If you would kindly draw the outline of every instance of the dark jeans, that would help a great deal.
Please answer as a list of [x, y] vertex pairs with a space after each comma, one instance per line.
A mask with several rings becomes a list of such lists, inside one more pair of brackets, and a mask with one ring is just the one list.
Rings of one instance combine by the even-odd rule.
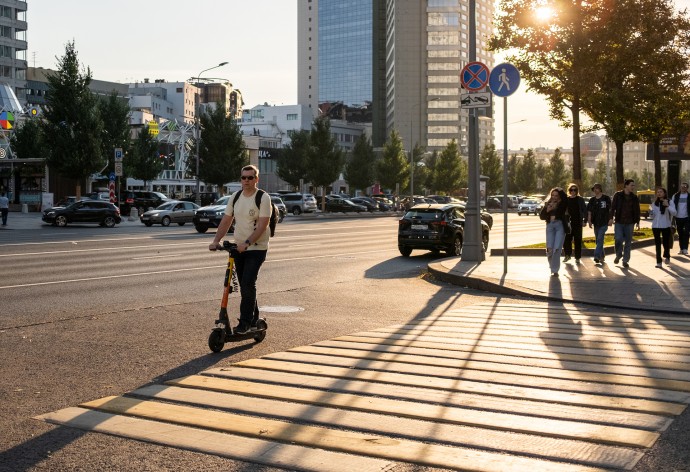
[[687, 250], [690, 237], [690, 218], [676, 218], [676, 223], [679, 239], [679, 246], [681, 250]]
[[250, 250], [239, 254], [235, 258], [235, 265], [240, 286], [241, 301], [240, 306], [240, 322], [248, 325], [259, 318], [259, 311], [256, 296], [256, 283], [261, 266], [265, 260], [268, 252], [264, 250]]
[[10, 211], [6, 208], [2, 208], [4, 209], [0, 209], [2, 221], [2, 225], [6, 225], [8, 216], [8, 211]]
[[583, 229], [581, 221], [571, 221], [571, 233], [566, 234], [564, 242], [564, 252], [565, 256], [573, 256], [573, 243], [574, 245], [574, 256], [577, 260], [581, 258], [582, 241], [582, 229]]
[[657, 263], [662, 263], [662, 258], [661, 247], [663, 243], [663, 258], [670, 258], [670, 244], [671, 232], [670, 228], [652, 228], [655, 243], [656, 251], [656, 257]]

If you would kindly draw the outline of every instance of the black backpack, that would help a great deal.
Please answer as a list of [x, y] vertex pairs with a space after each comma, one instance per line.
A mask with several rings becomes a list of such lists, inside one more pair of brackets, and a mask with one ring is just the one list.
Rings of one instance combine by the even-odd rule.
[[[271, 213], [268, 226], [270, 231], [270, 236], [273, 237], [275, 233], [275, 229], [278, 221], [278, 214], [279, 212], [276, 206], [271, 201]], [[265, 192], [259, 188], [255, 195], [255, 202], [256, 206], [260, 209], [261, 201], [262, 197]], [[233, 206], [233, 214], [234, 212], [234, 206], [239, 197], [243, 190], [239, 190], [235, 195], [232, 202]]]

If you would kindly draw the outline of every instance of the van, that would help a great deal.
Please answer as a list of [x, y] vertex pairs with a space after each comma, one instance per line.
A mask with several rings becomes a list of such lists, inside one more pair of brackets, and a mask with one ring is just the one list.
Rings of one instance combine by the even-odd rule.
[[644, 216], [645, 220], [649, 217], [650, 211], [650, 207], [652, 203], [656, 198], [656, 192], [653, 190], [647, 189], [649, 190], [642, 190], [637, 192], [640, 208], [640, 216]]

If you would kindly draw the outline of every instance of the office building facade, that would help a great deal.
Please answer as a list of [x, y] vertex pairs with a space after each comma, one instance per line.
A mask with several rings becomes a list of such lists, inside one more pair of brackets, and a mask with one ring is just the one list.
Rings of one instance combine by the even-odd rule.
[[27, 5], [26, 1], [12, 0], [0, 0], [0, 81], [9, 85], [13, 90], [16, 96], [24, 103], [26, 83], [27, 59]]

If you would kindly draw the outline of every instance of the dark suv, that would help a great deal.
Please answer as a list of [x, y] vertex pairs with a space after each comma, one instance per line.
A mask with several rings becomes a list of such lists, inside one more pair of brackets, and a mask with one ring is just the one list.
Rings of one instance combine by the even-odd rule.
[[97, 200], [81, 200], [64, 207], [54, 207], [44, 210], [42, 217], [42, 221], [56, 226], [63, 227], [70, 223], [95, 223], [110, 228], [121, 222], [120, 210], [113, 203]]
[[139, 216], [150, 209], [153, 209], [170, 200], [167, 196], [160, 192], [146, 191], [136, 191], [125, 191], [121, 197], [122, 201], [121, 210], [122, 214], [128, 216], [130, 213], [131, 208], [137, 208]]
[[[461, 256], [464, 239], [464, 230], [465, 216], [462, 206], [455, 204], [422, 204], [415, 206], [406, 212], [404, 216], [399, 220], [398, 239], [398, 247], [400, 252], [404, 257], [408, 257], [414, 249], [425, 249], [434, 252], [444, 251], [450, 256]], [[482, 240], [485, 250], [489, 242], [489, 226], [482, 220]]]

